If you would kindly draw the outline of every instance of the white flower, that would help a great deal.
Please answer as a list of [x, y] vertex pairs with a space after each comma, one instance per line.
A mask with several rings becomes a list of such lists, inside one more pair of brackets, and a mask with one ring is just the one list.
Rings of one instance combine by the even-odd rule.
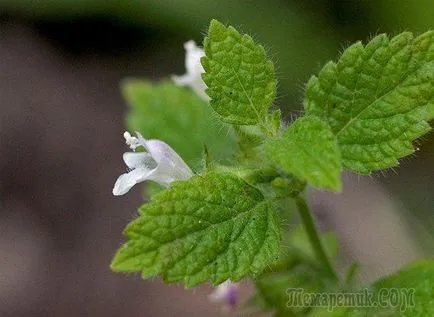
[[209, 299], [214, 302], [220, 303], [225, 305], [225, 307], [235, 308], [237, 304], [239, 296], [239, 287], [237, 283], [234, 283], [229, 280], [227, 280], [216, 287], [214, 291], [209, 295]]
[[127, 152], [123, 154], [123, 160], [130, 170], [129, 172], [121, 175], [117, 180], [112, 191], [114, 195], [122, 195], [128, 192], [135, 184], [148, 180], [154, 181], [166, 187], [171, 183], [178, 180], [185, 180], [193, 176], [193, 172], [176, 152], [167, 144], [159, 140], [146, 140], [136, 131], [137, 137], [133, 137], [129, 132], [125, 132], [124, 136], [126, 143], [133, 150], [139, 147], [143, 147], [146, 152]]
[[201, 64], [201, 57], [205, 56], [203, 49], [197, 46], [193, 39], [183, 44], [186, 51], [185, 62], [186, 74], [181, 76], [172, 75], [172, 80], [178, 85], [183, 86], [187, 86], [191, 87], [193, 91], [206, 101], [209, 101], [209, 97], [205, 92], [206, 86], [201, 77], [201, 74], [205, 72]]

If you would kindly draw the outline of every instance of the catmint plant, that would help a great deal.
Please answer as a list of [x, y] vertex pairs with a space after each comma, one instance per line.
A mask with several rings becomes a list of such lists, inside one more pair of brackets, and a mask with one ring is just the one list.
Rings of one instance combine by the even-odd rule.
[[[268, 59], [264, 48], [248, 36], [213, 19], [201, 49], [192, 40], [184, 44], [186, 73], [158, 83], [130, 79], [122, 84], [124, 96], [131, 107], [127, 119], [128, 130], [136, 131], [136, 137], [125, 131], [126, 144], [135, 152], [124, 153], [123, 159], [129, 170], [118, 178], [113, 189], [113, 195], [124, 195], [137, 183], [148, 181], [150, 201], [139, 207], [139, 216], [125, 228], [126, 243], [116, 252], [110, 267], [114, 272], [139, 272], [144, 279], [159, 276], [167, 283], [182, 283], [187, 289], [206, 282], [215, 285], [209, 299], [231, 308], [239, 307], [239, 280], [250, 279], [256, 288], [247, 304], [261, 311], [271, 311], [276, 316], [434, 316], [434, 260], [422, 260], [409, 265], [399, 272], [368, 285], [355, 288], [356, 264], [350, 266], [347, 271], [337, 271], [335, 265], [338, 244], [334, 233], [319, 233], [305, 196], [307, 187], [342, 192], [341, 174], [345, 170], [364, 175], [398, 166], [400, 159], [415, 152], [414, 142], [430, 131], [429, 121], [434, 118], [434, 32], [430, 31], [418, 36], [405, 32], [391, 38], [383, 34], [374, 37], [366, 45], [359, 42], [347, 48], [336, 62], [329, 62], [307, 82], [303, 100], [304, 114], [290, 124], [282, 121], [280, 111], [273, 105], [277, 84], [273, 63]], [[336, 300], [357, 297], [365, 301]], [[293, 216], [296, 211], [299, 217], [299, 225]]]

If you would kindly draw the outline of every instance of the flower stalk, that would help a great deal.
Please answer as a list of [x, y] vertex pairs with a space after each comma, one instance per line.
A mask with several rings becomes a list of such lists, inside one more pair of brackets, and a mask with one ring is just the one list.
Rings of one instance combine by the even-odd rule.
[[319, 237], [319, 234], [314, 222], [314, 220], [305, 199], [299, 196], [295, 200], [298, 212], [299, 212], [303, 225], [307, 234], [312, 247], [317, 258], [331, 279], [335, 281], [340, 280], [326, 253], [323, 245]]

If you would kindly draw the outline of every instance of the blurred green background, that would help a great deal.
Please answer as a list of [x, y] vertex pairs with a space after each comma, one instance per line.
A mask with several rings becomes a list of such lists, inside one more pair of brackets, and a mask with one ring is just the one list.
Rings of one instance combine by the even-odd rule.
[[[201, 0], [0, 0], [0, 226], [2, 237], [0, 244], [0, 316], [150, 316], [218, 314], [220, 309], [208, 303], [206, 295], [212, 289], [205, 287], [196, 292], [186, 292], [177, 286], [163, 286], [158, 281], [142, 282], [139, 277], [114, 275], [107, 269], [110, 258], [122, 240], [121, 229], [133, 217], [141, 198], [137, 188], [132, 194], [119, 198], [111, 197], [111, 186], [124, 168], [120, 155], [124, 150], [122, 135], [126, 106], [118, 91], [118, 83], [123, 78], [136, 75], [157, 80], [172, 74], [184, 74], [184, 42], [192, 38], [200, 43], [211, 18], [215, 18], [250, 34], [265, 47], [275, 64], [279, 81], [277, 105], [290, 116], [300, 114], [304, 86], [310, 75], [317, 72], [326, 61], [337, 58], [344, 48], [358, 40], [366, 40], [378, 33], [396, 34], [402, 31], [423, 32], [434, 27], [434, 2], [429, 0], [364, 0], [354, 1], [320, 0], [291, 1], [275, 0], [264, 1], [234, 0], [221, 1]], [[355, 259], [366, 262], [366, 280], [387, 272], [414, 258], [433, 255], [434, 201], [434, 137], [432, 133], [419, 142], [421, 150], [412, 157], [404, 159], [398, 170], [375, 174], [370, 178], [346, 177], [345, 197], [325, 193], [312, 193], [316, 215], [323, 227], [337, 229], [343, 246], [342, 259], [344, 265]]]

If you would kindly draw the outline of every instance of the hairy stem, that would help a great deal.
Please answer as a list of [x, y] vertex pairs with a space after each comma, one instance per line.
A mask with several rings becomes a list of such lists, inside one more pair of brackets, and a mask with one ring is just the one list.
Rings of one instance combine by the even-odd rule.
[[304, 198], [299, 196], [295, 199], [298, 210], [302, 221], [310, 242], [315, 253], [317, 258], [320, 262], [326, 271], [333, 280], [338, 280], [338, 276], [325, 252], [324, 248], [320, 239], [319, 234], [308, 206]]

